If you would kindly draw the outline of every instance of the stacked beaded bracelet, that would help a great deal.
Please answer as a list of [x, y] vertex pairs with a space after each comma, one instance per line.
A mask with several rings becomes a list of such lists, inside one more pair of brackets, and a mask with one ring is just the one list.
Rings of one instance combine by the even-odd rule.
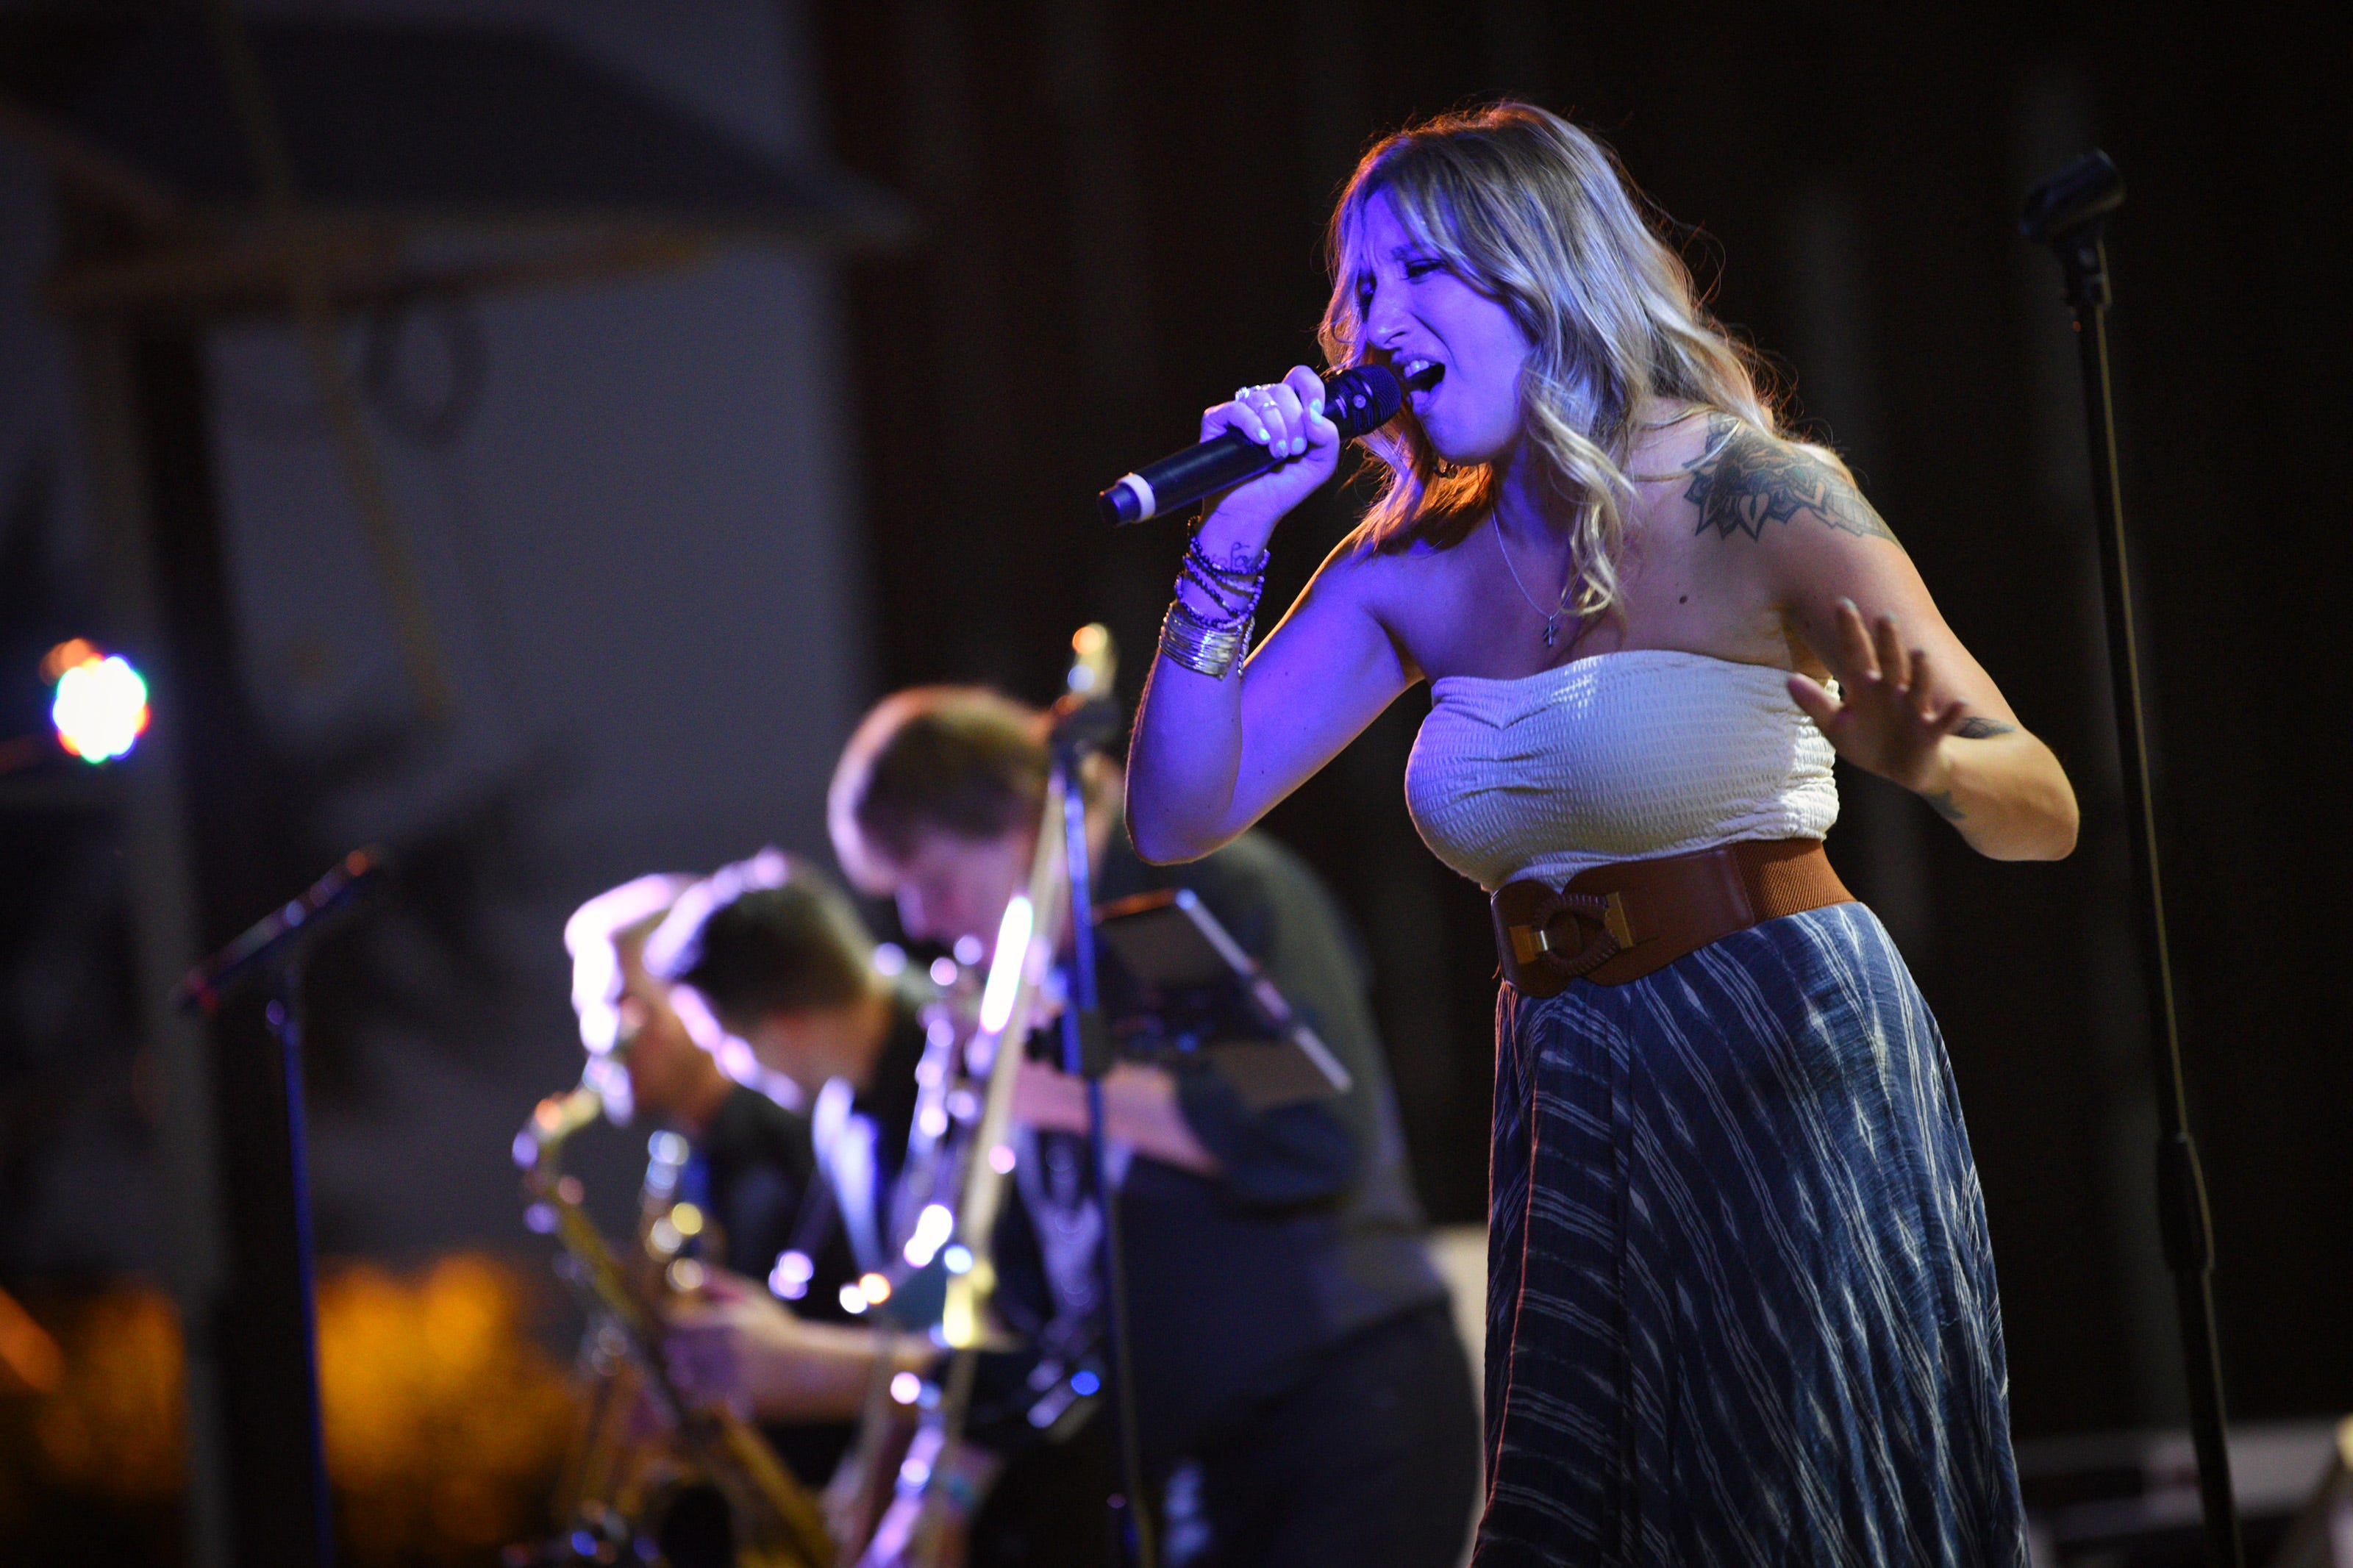
[[[1179, 593], [1164, 620], [1160, 640], [1161, 651], [1176, 664], [1214, 679], [1222, 679], [1248, 647], [1269, 556], [1261, 551], [1254, 560], [1221, 566], [1208, 559], [1196, 540], [1188, 542], [1180, 576]], [[1184, 601], [1181, 585], [1187, 583], [1217, 610], [1214, 618], [1196, 611]]]

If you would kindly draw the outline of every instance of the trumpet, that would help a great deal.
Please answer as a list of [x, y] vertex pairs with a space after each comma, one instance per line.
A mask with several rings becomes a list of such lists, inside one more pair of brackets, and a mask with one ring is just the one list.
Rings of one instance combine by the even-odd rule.
[[[640, 1205], [638, 1268], [627, 1267], [585, 1213], [578, 1179], [561, 1174], [561, 1152], [570, 1137], [603, 1114], [603, 1096], [587, 1083], [542, 1101], [515, 1142], [527, 1196], [567, 1254], [569, 1275], [590, 1306], [591, 1326], [583, 1352], [593, 1380], [589, 1410], [558, 1489], [557, 1514], [569, 1529], [537, 1562], [679, 1560], [685, 1552], [666, 1549], [685, 1536], [731, 1543], [735, 1568], [832, 1568], [836, 1552], [818, 1506], [746, 1419], [723, 1405], [701, 1405], [686, 1398], [671, 1377], [663, 1347], [665, 1302], [701, 1288], [701, 1263], [678, 1254], [679, 1206], [670, 1202], [689, 1148], [674, 1132], [655, 1135]], [[659, 1436], [644, 1436], [646, 1404], [660, 1417]]]
[[[1070, 895], [1062, 831], [1066, 788], [1080, 786], [1057, 770], [1050, 779], [1027, 882], [1004, 910], [972, 1028], [957, 1047], [926, 1055], [903, 1187], [893, 1205], [904, 1268], [893, 1282], [894, 1318], [913, 1328], [923, 1315], [933, 1342], [950, 1352], [943, 1373], [922, 1386], [911, 1426], [900, 1398], [883, 1399], [879, 1373], [856, 1443], [829, 1491], [839, 1521], [852, 1498], [842, 1543], [862, 1567], [902, 1561], [918, 1531], [925, 1502], [954, 1471], [970, 1411], [978, 1353], [1010, 1343], [994, 1321], [991, 1304], [997, 1279], [991, 1243], [1015, 1164], [1013, 1104], [1022, 1058], [1061, 936]], [[1092, 624], [1076, 634], [1067, 685], [1076, 700], [1110, 693], [1115, 658], [1107, 629]], [[1067, 1384], [1050, 1396], [1051, 1415], [1059, 1418], [1079, 1398]]]

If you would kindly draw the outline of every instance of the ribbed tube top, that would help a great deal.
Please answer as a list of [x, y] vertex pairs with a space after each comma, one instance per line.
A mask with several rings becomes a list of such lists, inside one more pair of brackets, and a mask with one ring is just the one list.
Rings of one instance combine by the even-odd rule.
[[1838, 816], [1832, 748], [1787, 692], [1785, 671], [1678, 651], [1633, 650], [1589, 658], [1516, 680], [1451, 676], [1431, 683], [1432, 707], [1419, 731], [1405, 771], [1408, 807], [1423, 839], [1440, 859], [1490, 891], [1524, 876], [1558, 885], [1594, 864], [1687, 852], [1740, 840], [1823, 837]]

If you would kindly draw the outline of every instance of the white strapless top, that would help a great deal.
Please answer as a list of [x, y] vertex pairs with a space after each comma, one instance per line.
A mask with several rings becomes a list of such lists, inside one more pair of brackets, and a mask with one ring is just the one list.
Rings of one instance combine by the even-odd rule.
[[1831, 746], [1786, 691], [1786, 671], [1679, 651], [1632, 650], [1585, 658], [1517, 680], [1451, 676], [1432, 682], [1432, 709], [1419, 731], [1405, 772], [1408, 806], [1422, 838], [1440, 859], [1490, 891], [1524, 876], [1558, 885], [1594, 864], [1687, 852], [1740, 840], [1824, 837], [1838, 815]]

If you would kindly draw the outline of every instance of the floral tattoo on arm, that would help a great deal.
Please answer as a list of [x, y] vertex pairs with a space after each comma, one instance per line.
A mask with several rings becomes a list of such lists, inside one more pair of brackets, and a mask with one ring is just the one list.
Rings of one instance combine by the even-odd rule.
[[1808, 517], [1837, 531], [1896, 542], [1893, 531], [1839, 468], [1817, 457], [1774, 441], [1737, 419], [1721, 414], [1710, 416], [1706, 450], [1687, 470], [1693, 479], [1683, 496], [1699, 510], [1698, 533], [1712, 530], [1726, 540], [1737, 532], [1760, 541], [1767, 523], [1792, 523]]

